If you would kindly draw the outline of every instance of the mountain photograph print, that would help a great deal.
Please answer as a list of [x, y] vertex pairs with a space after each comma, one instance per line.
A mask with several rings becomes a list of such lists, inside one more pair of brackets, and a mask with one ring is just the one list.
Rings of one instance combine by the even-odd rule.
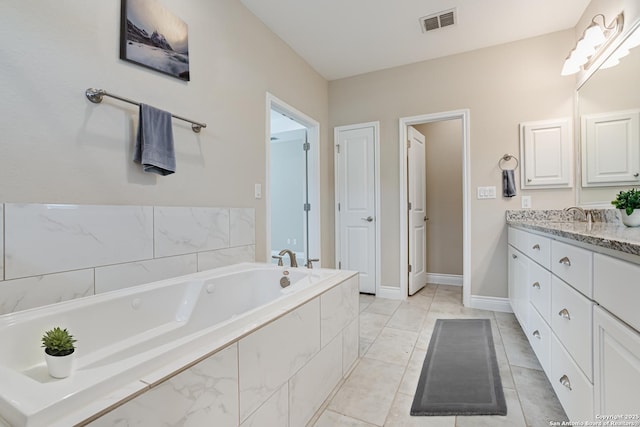
[[189, 72], [188, 28], [186, 23], [167, 9], [156, 0], [122, 0], [122, 8], [120, 58], [175, 77], [186, 81], [190, 81]]

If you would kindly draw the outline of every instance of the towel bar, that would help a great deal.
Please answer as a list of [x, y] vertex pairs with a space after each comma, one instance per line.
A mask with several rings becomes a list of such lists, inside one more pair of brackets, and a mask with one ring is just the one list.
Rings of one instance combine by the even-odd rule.
[[[139, 106], [140, 103], [127, 98], [123, 97], [110, 93], [105, 90], [101, 89], [90, 88], [85, 91], [86, 96], [92, 103], [101, 103], [104, 96], [111, 97], [122, 101], [131, 104]], [[192, 130], [197, 133], [207, 126], [205, 123], [200, 123], [177, 115], [171, 114], [174, 118], [191, 123]]]

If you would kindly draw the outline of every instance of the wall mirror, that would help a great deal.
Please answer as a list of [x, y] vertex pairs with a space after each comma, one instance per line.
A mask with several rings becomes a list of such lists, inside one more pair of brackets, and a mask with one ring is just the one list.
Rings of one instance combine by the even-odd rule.
[[[576, 143], [578, 154], [577, 200], [580, 205], [595, 207], [611, 207], [610, 202], [620, 190], [636, 187], [640, 188], [640, 47], [636, 46], [614, 66], [608, 59], [588, 79], [578, 90], [576, 104]], [[623, 34], [609, 58], [640, 41], [640, 19]]]

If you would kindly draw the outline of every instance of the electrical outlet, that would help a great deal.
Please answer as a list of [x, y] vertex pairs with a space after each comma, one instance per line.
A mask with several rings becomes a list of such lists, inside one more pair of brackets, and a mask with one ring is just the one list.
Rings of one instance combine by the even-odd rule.
[[261, 184], [255, 184], [254, 189], [254, 195], [255, 199], [261, 199], [262, 195], [262, 193]]
[[521, 201], [521, 207], [524, 209], [530, 209], [532, 205], [532, 203], [531, 196], [522, 196]]

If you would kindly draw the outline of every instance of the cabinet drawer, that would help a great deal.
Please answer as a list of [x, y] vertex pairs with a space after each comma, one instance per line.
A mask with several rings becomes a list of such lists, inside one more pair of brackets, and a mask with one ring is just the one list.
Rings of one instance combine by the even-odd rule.
[[545, 268], [550, 269], [551, 246], [551, 239], [532, 233], [511, 227], [508, 228], [508, 240], [509, 244], [523, 253], [533, 260], [545, 267]]
[[508, 231], [508, 242], [510, 245], [524, 253], [527, 245], [527, 237], [528, 233], [518, 229], [509, 226]]
[[594, 254], [594, 299], [601, 305], [634, 328], [640, 331], [640, 310], [638, 310], [638, 301], [640, 301], [640, 265], [634, 264], [607, 256], [599, 254]]
[[529, 329], [527, 332], [527, 336], [532, 347], [545, 373], [549, 376], [551, 372], [550, 370], [551, 362], [550, 356], [551, 334], [551, 330], [549, 326], [534, 307], [530, 307], [529, 316]]
[[551, 249], [551, 241], [550, 239], [536, 234], [528, 233], [527, 245], [526, 247], [525, 254], [538, 263], [547, 269], [550, 269]]
[[632, 329], [599, 307], [594, 308], [594, 367], [595, 409], [597, 414], [637, 414], [639, 409], [638, 390], [640, 386], [640, 333]]
[[561, 280], [552, 275], [551, 318], [551, 328], [584, 373], [591, 380], [592, 378], [592, 307], [593, 303]]
[[551, 341], [551, 373], [549, 379], [569, 419], [576, 421], [585, 421], [594, 419], [593, 405], [593, 386], [578, 367], [558, 340], [554, 334], [552, 334]]
[[551, 273], [542, 267], [534, 263], [530, 263], [529, 268], [528, 282], [530, 303], [536, 308], [546, 322], [550, 323], [551, 303]]
[[587, 250], [556, 241], [552, 241], [551, 246], [551, 271], [556, 275], [575, 288], [587, 297], [592, 298], [593, 293], [592, 278], [592, 252]]

